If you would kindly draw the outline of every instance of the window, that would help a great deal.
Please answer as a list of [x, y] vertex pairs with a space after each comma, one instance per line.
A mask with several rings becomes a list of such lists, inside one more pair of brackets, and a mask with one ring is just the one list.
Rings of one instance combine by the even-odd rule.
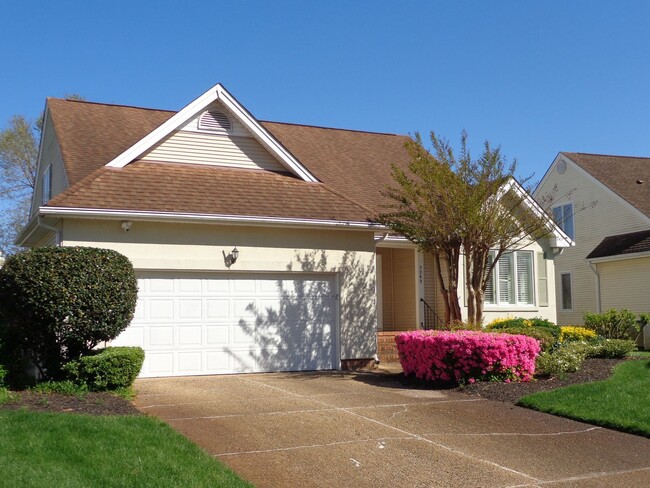
[[571, 239], [575, 239], [574, 231], [573, 204], [569, 203], [552, 208], [553, 213], [553, 217], [555, 221], [558, 225]]
[[571, 273], [561, 273], [561, 290], [562, 310], [572, 310], [572, 278]]
[[[487, 285], [485, 295], [485, 303], [495, 305], [534, 305], [533, 256], [532, 251], [515, 251], [503, 253], [493, 270], [491, 277]], [[492, 264], [497, 251], [490, 251], [488, 258], [488, 264]]]
[[46, 204], [51, 198], [51, 186], [52, 168], [49, 164], [42, 174], [42, 193], [41, 204]]

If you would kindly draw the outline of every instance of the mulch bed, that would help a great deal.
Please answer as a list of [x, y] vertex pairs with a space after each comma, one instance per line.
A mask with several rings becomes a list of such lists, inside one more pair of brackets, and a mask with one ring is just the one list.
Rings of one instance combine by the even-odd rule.
[[55, 394], [57, 393], [39, 393], [27, 391], [12, 392], [13, 398], [10, 402], [0, 405], [0, 410], [11, 410], [26, 409], [31, 411], [50, 412], [63, 412], [96, 415], [137, 415], [141, 413], [127, 400], [107, 393], [95, 392], [88, 393], [82, 396]]
[[458, 387], [459, 391], [493, 400], [515, 404], [521, 397], [538, 392], [551, 390], [571, 385], [604, 380], [610, 377], [614, 366], [625, 360], [619, 359], [606, 359], [592, 358], [586, 359], [579, 371], [559, 377], [544, 379], [538, 379], [528, 382], [510, 383], [484, 382]]

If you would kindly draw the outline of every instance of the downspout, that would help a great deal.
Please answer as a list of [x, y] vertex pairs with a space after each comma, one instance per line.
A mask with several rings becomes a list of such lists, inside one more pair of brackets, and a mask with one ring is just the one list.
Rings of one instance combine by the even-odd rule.
[[596, 279], [596, 312], [600, 314], [601, 312], [601, 291], [600, 276], [597, 269], [591, 261], [589, 261], [590, 268], [595, 275]]
[[48, 230], [55, 232], [56, 240], [56, 245], [59, 246], [61, 241], [61, 233], [60, 229], [57, 228], [44, 223], [41, 219], [40, 214], [37, 218], [37, 227], [42, 227]]

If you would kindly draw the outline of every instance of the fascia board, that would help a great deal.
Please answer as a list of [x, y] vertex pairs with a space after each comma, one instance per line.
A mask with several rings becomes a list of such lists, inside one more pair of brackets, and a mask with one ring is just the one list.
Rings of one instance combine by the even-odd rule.
[[148, 221], [199, 223], [215, 223], [239, 225], [270, 226], [293, 226], [309, 228], [342, 228], [358, 230], [382, 230], [383, 226], [369, 222], [325, 220], [252, 216], [223, 215], [213, 214], [201, 214], [166, 212], [156, 212], [134, 211], [114, 209], [74, 208], [64, 207], [39, 207], [39, 214], [45, 216], [63, 218], [127, 219]]
[[221, 84], [217, 84], [186, 106], [157, 128], [108, 163], [106, 167], [122, 168], [149, 150], [214, 102], [220, 100], [247, 129], [253, 134], [254, 138], [268, 150], [290, 171], [305, 181], [318, 183], [318, 179], [314, 176], [303, 166], [267, 131], [257, 121]]
[[122, 168], [155, 145], [205, 107], [218, 99], [218, 83], [200, 96], [146, 136], [137, 142], [108, 163], [106, 165], [107, 167]]
[[230, 109], [238, 118], [241, 123], [253, 134], [254, 138], [281, 161], [285, 167], [298, 175], [304, 180], [310, 182], [318, 182], [319, 180], [314, 176], [291, 155], [245, 108], [221, 85], [217, 85], [217, 89], [220, 101]]
[[596, 264], [600, 263], [618, 261], [650, 257], [650, 251], [645, 251], [641, 252], [622, 254], [612, 256], [608, 256], [596, 258], [587, 259], [588, 262]]
[[544, 218], [547, 228], [553, 236], [552, 239], [555, 245], [552, 247], [571, 247], [575, 246], [575, 242], [553, 221], [539, 204], [514, 178], [510, 178], [509, 181], [504, 184], [501, 190], [501, 195], [503, 195], [512, 189], [519, 196], [523, 198], [523, 201], [530, 210], [538, 217]]
[[[52, 130], [47, 122], [49, 117], [49, 105], [46, 100], [45, 107], [43, 113], [43, 125], [40, 136], [38, 155], [37, 157], [35, 189], [40, 183], [39, 178], [42, 161], [43, 147], [45, 136], [46, 131]], [[33, 191], [30, 201], [30, 215], [32, 215], [35, 208], [36, 208], [36, 204], [35, 200], [36, 196], [36, 191]], [[56, 138], [58, 144], [58, 138], [54, 137]]]

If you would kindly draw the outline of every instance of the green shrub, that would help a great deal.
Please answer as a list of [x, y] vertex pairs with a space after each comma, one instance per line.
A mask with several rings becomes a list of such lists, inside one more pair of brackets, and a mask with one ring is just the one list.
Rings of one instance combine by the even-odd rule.
[[631, 352], [636, 351], [636, 344], [633, 340], [613, 339], [607, 339], [593, 343], [593, 350], [588, 355], [588, 357], [606, 358], [613, 359], [618, 359], [626, 357]]
[[60, 381], [47, 381], [41, 382], [32, 387], [31, 390], [38, 393], [55, 393], [65, 395], [85, 396], [89, 389], [84, 385], [79, 385], [69, 380], [62, 380]]
[[640, 329], [639, 323], [637, 322], [635, 314], [626, 309], [620, 310], [612, 309], [604, 313], [599, 314], [595, 313], [585, 313], [583, 317], [585, 326], [592, 329], [600, 336], [607, 339], [635, 339]]
[[24, 350], [45, 378], [59, 378], [62, 364], [86, 354], [101, 342], [114, 339], [131, 322], [137, 297], [137, 283], [132, 265], [126, 257], [112, 250], [83, 247], [48, 247], [34, 249], [10, 256], [0, 270], [0, 313], [6, 322], [8, 336]]
[[553, 330], [546, 327], [532, 327], [523, 326], [519, 327], [512, 327], [500, 329], [493, 329], [493, 332], [513, 334], [516, 335], [525, 335], [537, 339], [540, 343], [540, 347], [542, 351], [546, 351], [554, 347], [558, 342], [557, 338], [554, 335]]
[[492, 330], [498, 330], [514, 328], [542, 328], [552, 333], [556, 340], [560, 341], [561, 331], [560, 327], [547, 319], [537, 318], [526, 319], [524, 318], [503, 318], [501, 319], [496, 319], [486, 326], [487, 329]]
[[592, 329], [584, 327], [578, 326], [561, 326], [561, 342], [581, 341], [585, 341], [594, 340], [597, 336], [596, 332]]
[[551, 352], [547, 351], [542, 353], [537, 357], [535, 375], [542, 377], [547, 377], [560, 376], [577, 371], [583, 363], [586, 357], [586, 352], [582, 343], [569, 343]]
[[115, 390], [121, 388], [127, 388], [132, 385], [140, 371], [144, 360], [144, 351], [138, 347], [110, 347], [99, 351], [95, 354], [84, 356], [77, 360], [71, 361], [63, 366], [63, 371], [71, 381], [77, 384], [86, 385], [91, 391]]
[[1, 363], [0, 365], [0, 388], [3, 388], [5, 385], [5, 380], [7, 373], [7, 371]]

